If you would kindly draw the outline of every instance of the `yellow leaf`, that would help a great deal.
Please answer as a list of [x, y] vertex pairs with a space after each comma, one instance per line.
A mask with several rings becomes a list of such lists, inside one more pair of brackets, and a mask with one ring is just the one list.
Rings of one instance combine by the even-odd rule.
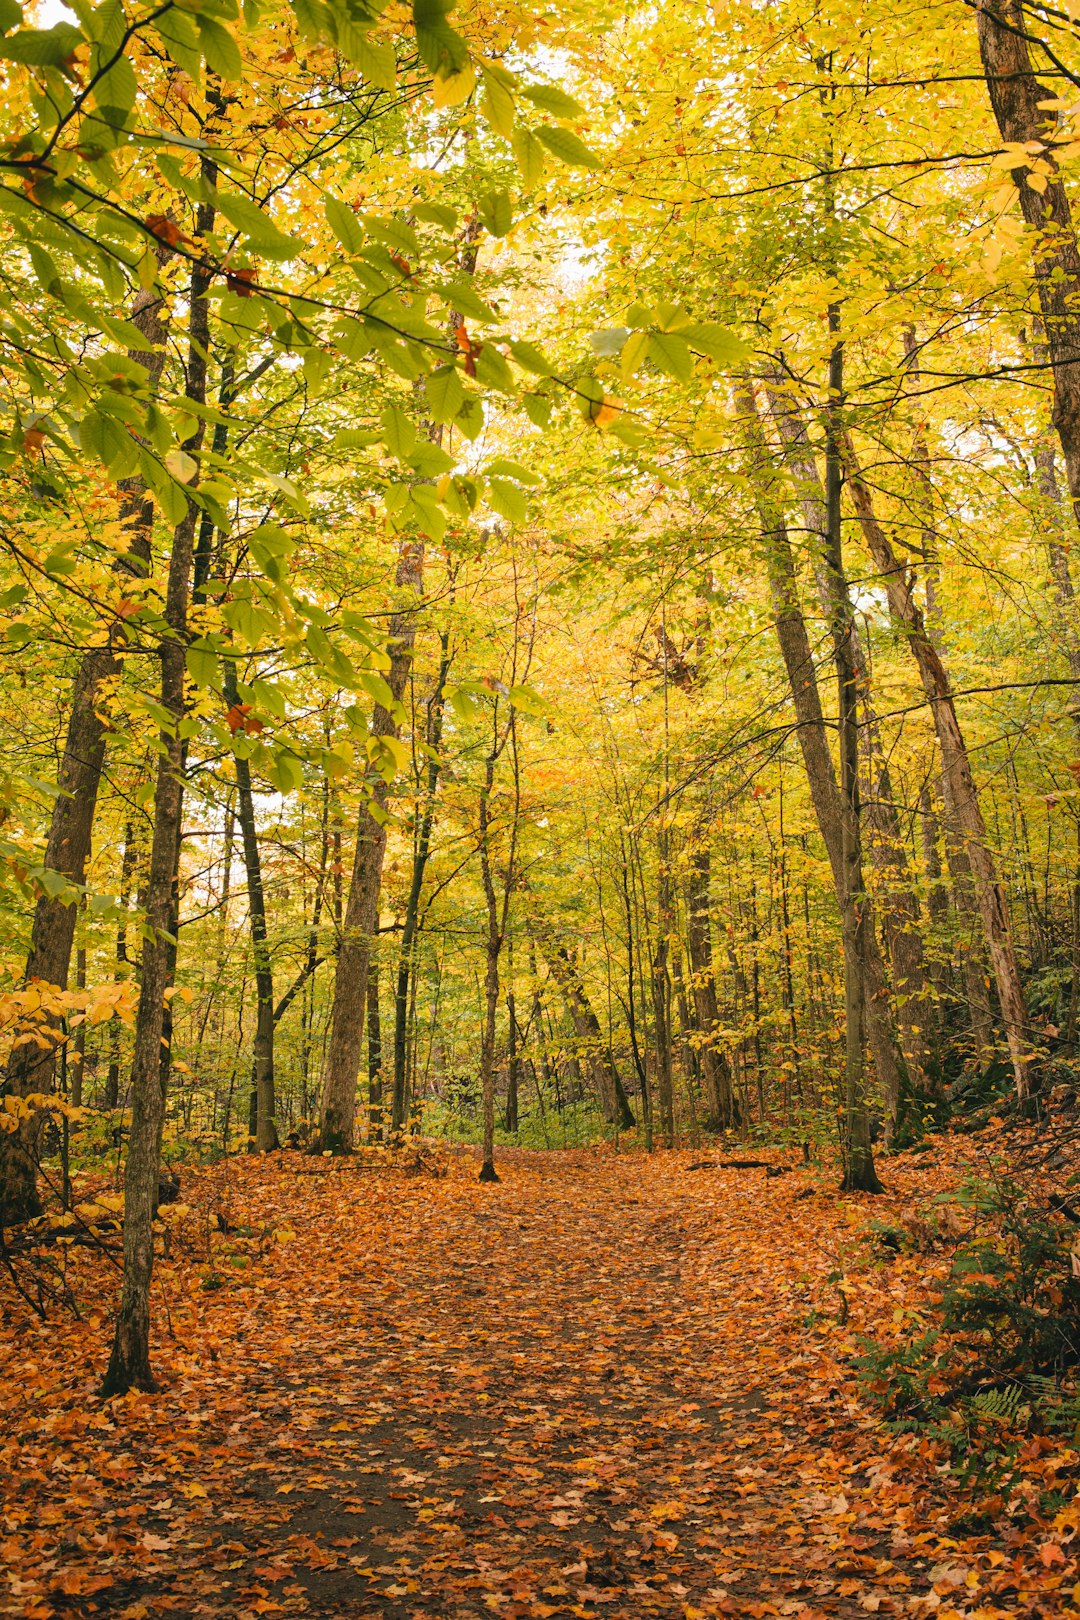
[[433, 82], [433, 98], [436, 107], [441, 108], [459, 105], [469, 98], [476, 86], [476, 75], [472, 65], [467, 63], [462, 69], [444, 76], [436, 76]]

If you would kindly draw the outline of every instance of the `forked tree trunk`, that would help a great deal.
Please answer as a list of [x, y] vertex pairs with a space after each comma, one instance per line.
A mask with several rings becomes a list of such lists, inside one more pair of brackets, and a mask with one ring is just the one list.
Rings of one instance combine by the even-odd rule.
[[[868, 780], [874, 780], [874, 793], [869, 820], [879, 835], [869, 845], [869, 855], [881, 879], [883, 892], [880, 906], [883, 934], [888, 945], [893, 974], [892, 1020], [913, 1081], [918, 1078], [926, 1056], [922, 1031], [930, 1019], [925, 1005], [922, 942], [918, 929], [919, 903], [892, 797], [888, 767], [880, 742], [865, 672], [865, 652], [858, 637], [853, 644], [864, 715]], [[805, 421], [785, 387], [781, 370], [773, 368], [766, 384], [770, 410], [784, 447], [784, 460], [796, 484], [806, 531], [814, 546], [814, 575], [818, 599], [826, 621], [831, 616], [829, 575], [824, 560], [824, 540], [827, 524], [825, 496]], [[891, 1027], [887, 1046], [882, 1044], [871, 1007], [867, 1009], [867, 1029], [884, 1097], [901, 1096], [901, 1081], [896, 1064]], [[866, 969], [875, 978], [879, 953], [877, 935], [871, 918]], [[886, 1126], [890, 1137], [892, 1123], [887, 1113]], [[889, 1008], [882, 1007], [884, 1024]]]
[[[377, 930], [383, 865], [386, 846], [386, 823], [390, 789], [383, 777], [379, 776], [359, 814], [354, 860], [336, 966], [329, 1042], [321, 1096], [319, 1143], [324, 1151], [347, 1153], [354, 1147], [358, 1074], [361, 1062], [371, 938]], [[413, 536], [402, 543], [395, 578], [400, 605], [390, 620], [391, 669], [387, 678], [395, 707], [401, 703], [412, 662], [416, 631], [416, 609], [422, 591], [424, 555], [422, 538]], [[372, 737], [398, 737], [397, 716], [381, 704], [374, 705]]]
[[[127, 633], [126, 621], [119, 616], [109, 624], [106, 643], [83, 654], [76, 674], [44, 861], [45, 865], [78, 889], [84, 882], [109, 727], [99, 708], [105, 688], [120, 672]], [[63, 990], [67, 987], [76, 918], [75, 895], [51, 896], [43, 892], [35, 903], [30, 946], [24, 976], [27, 982], [39, 980]], [[12, 1135], [0, 1131], [0, 1226], [23, 1220], [40, 1213], [35, 1170], [35, 1127], [34, 1122]], [[128, 551], [116, 560], [116, 572], [141, 579], [150, 571], [153, 505], [140, 478], [120, 482], [121, 520], [130, 537]], [[52, 1090], [56, 1043], [62, 1037], [59, 1023], [53, 1023], [45, 1048], [30, 1040], [14, 1046], [4, 1077], [3, 1093], [19, 1097]], [[131, 358], [146, 367], [150, 392], [156, 390], [164, 363], [166, 334], [160, 318], [161, 300], [157, 293], [144, 291], [136, 297], [131, 319], [147, 340], [147, 350], [131, 351]]]
[[931, 709], [942, 759], [943, 781], [970, 868], [1001, 1007], [1017, 1094], [1023, 1100], [1031, 1091], [1030, 1052], [1027, 1036], [1027, 1014], [1013, 944], [1006, 898], [990, 849], [964, 738], [958, 722], [948, 674], [928, 632], [913, 590], [913, 578], [874, 514], [871, 494], [862, 476], [850, 437], [845, 435], [842, 446], [853, 501], [866, 543], [884, 584], [894, 620], [906, 636]]
[[[161, 706], [170, 718], [161, 730], [155, 788], [153, 833], [146, 892], [144, 935], [131, 1081], [132, 1117], [125, 1173], [122, 1291], [111, 1355], [103, 1386], [105, 1396], [155, 1387], [150, 1364], [150, 1291], [164, 1097], [161, 1085], [161, 1044], [165, 999], [171, 957], [169, 931], [173, 919], [174, 889], [183, 807], [181, 722], [184, 712], [188, 610], [198, 509], [192, 500], [174, 533], [166, 586], [164, 612], [165, 630], [159, 645]], [[198, 404], [205, 404], [207, 355], [209, 350], [208, 271], [197, 261], [191, 274], [186, 396]], [[203, 418], [183, 448], [196, 459], [202, 442]], [[204, 205], [199, 208], [198, 230], [203, 235], [213, 227], [213, 210]]]
[[[762, 542], [773, 605], [775, 628], [791, 691], [799, 742], [816, 819], [830, 864], [837, 901], [842, 913], [848, 877], [843, 848], [843, 806], [828, 745], [813, 656], [799, 600], [796, 572], [782, 506], [782, 492], [764, 442], [751, 385], [747, 382], [740, 386], [737, 402], [755, 464], [754, 495], [762, 527]], [[870, 918], [871, 910], [868, 898], [862, 908], [867, 925], [862, 940], [866, 1031], [884, 1101], [890, 1132], [895, 1125], [902, 1092], [902, 1067], [896, 1050], [883, 964]]]

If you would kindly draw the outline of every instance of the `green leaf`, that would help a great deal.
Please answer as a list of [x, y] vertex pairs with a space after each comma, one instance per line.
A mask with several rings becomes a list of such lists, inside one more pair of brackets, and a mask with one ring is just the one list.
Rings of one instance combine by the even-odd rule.
[[447, 231], [455, 230], [459, 216], [456, 209], [448, 205], [430, 202], [422, 202], [414, 205], [412, 212], [417, 219], [428, 223], [437, 224]]
[[371, 38], [339, 16], [336, 20], [337, 42], [342, 51], [354, 64], [365, 78], [378, 89], [393, 91], [396, 84], [396, 63], [394, 49], [389, 41]]
[[33, 29], [21, 31], [0, 41], [0, 58], [35, 66], [49, 66], [58, 67], [67, 62], [77, 48], [85, 42], [82, 32], [67, 22], [61, 22], [46, 30]]
[[521, 85], [521, 94], [542, 110], [560, 119], [583, 117], [585, 110], [581, 104], [557, 86], [543, 85]]
[[472, 695], [459, 686], [446, 686], [445, 692], [448, 703], [453, 711], [460, 719], [465, 720], [474, 718], [481, 712], [480, 705]]
[[670, 333], [661, 333], [655, 332], [650, 335], [649, 351], [651, 357], [663, 372], [681, 382], [689, 382], [693, 375], [693, 362], [688, 344], [682, 336]]
[[465, 400], [466, 392], [456, 367], [448, 365], [437, 368], [427, 377], [424, 384], [428, 410], [432, 421], [439, 425], [452, 422]]
[[407, 514], [420, 530], [431, 540], [437, 544], [443, 539], [447, 525], [447, 518], [434, 489], [430, 486], [418, 485], [412, 489]]
[[206, 638], [199, 638], [190, 644], [186, 651], [186, 663], [188, 672], [191, 678], [197, 685], [209, 688], [217, 686], [219, 681], [218, 658], [215, 644]]
[[218, 191], [215, 198], [216, 205], [229, 221], [247, 236], [252, 247], [264, 257], [282, 259], [294, 257], [300, 250], [300, 243], [281, 232], [253, 200], [243, 195]]
[[168, 54], [176, 64], [189, 74], [198, 86], [201, 80], [202, 68], [202, 54], [199, 35], [193, 19], [174, 5], [155, 21], [154, 26]]
[[135, 103], [138, 86], [134, 69], [127, 57], [120, 57], [94, 84], [94, 101], [104, 121], [118, 128], [123, 127]]
[[396, 706], [391, 688], [382, 675], [369, 669], [359, 669], [355, 671], [357, 684], [364, 692], [389, 712], [394, 710]]
[[530, 686], [526, 684], [510, 686], [508, 693], [509, 700], [514, 707], [529, 715], [540, 715], [544, 713], [547, 706], [543, 698]]
[[506, 458], [501, 457], [490, 462], [484, 470], [485, 476], [510, 477], [520, 482], [533, 485], [541, 482], [539, 476], [518, 463]]
[[477, 439], [484, 429], [485, 421], [482, 403], [476, 395], [468, 394], [455, 419], [456, 424], [465, 437], [471, 441]]
[[587, 148], [582, 140], [572, 132], [560, 126], [542, 126], [535, 131], [538, 139], [558, 160], [566, 165], [598, 170], [603, 169], [603, 163]]
[[525, 184], [530, 189], [538, 185], [543, 181], [546, 171], [546, 160], [543, 147], [534, 133], [522, 126], [518, 126], [513, 133], [511, 141], [514, 157]]
[[626, 341], [630, 334], [626, 327], [597, 330], [590, 335], [589, 343], [594, 353], [603, 357], [615, 357], [620, 354]]
[[461, 316], [487, 324], [494, 323], [498, 318], [494, 311], [480, 298], [471, 282], [462, 279], [436, 284], [433, 290], [446, 305]]
[[270, 760], [266, 768], [266, 773], [272, 784], [282, 793], [297, 791], [303, 786], [303, 764], [301, 759], [290, 750], [283, 748], [274, 748], [270, 756]]
[[512, 373], [506, 361], [499, 351], [491, 343], [486, 343], [482, 348], [476, 362], [477, 379], [486, 386], [507, 393], [515, 392], [516, 387]]
[[481, 72], [484, 89], [484, 110], [487, 121], [494, 133], [508, 139], [512, 136], [515, 116], [515, 103], [510, 88], [486, 67], [482, 65]]
[[711, 358], [722, 366], [734, 366], [744, 363], [749, 357], [751, 350], [737, 336], [718, 324], [709, 322], [689, 323], [681, 329], [681, 335], [695, 349]]
[[542, 429], [547, 427], [552, 413], [553, 403], [549, 395], [533, 392], [525, 394], [521, 399], [526, 413], [535, 426]]
[[498, 238], [506, 237], [513, 225], [513, 212], [510, 194], [505, 190], [491, 191], [480, 198], [478, 206], [481, 219], [485, 227], [492, 236]]
[[505, 479], [496, 477], [488, 479], [487, 496], [488, 503], [496, 513], [514, 523], [525, 523], [528, 518], [528, 504], [526, 498], [515, 484]]
[[0, 0], [0, 32], [5, 33], [18, 26], [23, 20], [22, 7], [14, 0]]
[[405, 413], [392, 404], [387, 404], [383, 409], [380, 418], [383, 430], [382, 438], [387, 450], [400, 460], [407, 460], [417, 440], [417, 433], [415, 425]]
[[468, 61], [468, 50], [464, 41], [446, 21], [447, 14], [453, 7], [453, 0], [413, 0], [413, 20], [419, 54], [424, 65], [433, 73], [459, 71]]
[[328, 222], [335, 236], [348, 254], [358, 254], [364, 248], [365, 234], [353, 210], [335, 196], [329, 195], [324, 200], [324, 208]]
[[221, 78], [232, 83], [240, 83], [243, 78], [243, 62], [239, 48], [231, 32], [220, 23], [203, 13], [198, 13], [196, 21], [202, 53], [210, 69]]
[[408, 458], [409, 465], [424, 478], [438, 477], [445, 472], [451, 471], [455, 463], [453, 458], [439, 445], [421, 436]]
[[316, 660], [338, 685], [351, 688], [356, 684], [357, 674], [351, 662], [319, 627], [310, 625], [305, 635], [305, 641], [309, 651]]
[[536, 375], [545, 376], [554, 375], [554, 369], [539, 349], [527, 341], [513, 340], [508, 343], [511, 354], [523, 367]]

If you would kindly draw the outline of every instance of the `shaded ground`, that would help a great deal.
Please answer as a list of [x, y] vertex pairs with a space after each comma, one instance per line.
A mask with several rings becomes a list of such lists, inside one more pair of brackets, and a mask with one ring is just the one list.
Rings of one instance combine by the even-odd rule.
[[[1077, 1566], [1065, 1555], [1036, 1591], [1024, 1538], [962, 1538], [949, 1517], [957, 1511], [885, 1453], [870, 1416], [856, 1404], [836, 1329], [820, 1312], [845, 1219], [802, 1173], [767, 1180], [762, 1171], [689, 1170], [692, 1154], [662, 1158], [513, 1153], [502, 1161], [502, 1185], [478, 1187], [473, 1164], [458, 1159], [445, 1180], [288, 1155], [188, 1177], [193, 1208], [172, 1239], [157, 1302], [163, 1393], [104, 1405], [95, 1397], [109, 1329], [104, 1307], [81, 1324], [35, 1324], [9, 1311], [3, 1382], [7, 1500], [1, 1553], [10, 1584], [2, 1612], [30, 1617], [279, 1615], [400, 1617], [716, 1615], [1067, 1614]], [[78, 1297], [107, 1299], [113, 1281], [83, 1257]], [[214, 1238], [208, 1213], [225, 1213], [231, 1233]]]

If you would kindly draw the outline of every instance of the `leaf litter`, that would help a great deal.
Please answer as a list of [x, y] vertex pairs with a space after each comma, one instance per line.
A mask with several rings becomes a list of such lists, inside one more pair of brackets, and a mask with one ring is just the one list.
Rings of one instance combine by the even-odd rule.
[[887, 1199], [842, 1198], [802, 1167], [784, 1177], [702, 1163], [692, 1154], [506, 1152], [499, 1186], [478, 1186], [471, 1157], [308, 1159], [292, 1152], [185, 1172], [182, 1212], [170, 1220], [155, 1278], [157, 1394], [99, 1399], [115, 1273], [94, 1250], [72, 1249], [66, 1261], [80, 1319], [55, 1313], [43, 1323], [16, 1298], [3, 1297], [1, 1612], [26, 1618], [159, 1616], [546, 1617], [935, 1615], [940, 1620], [1078, 1612], [1073, 1518], [1039, 1522], [1039, 1487], [1072, 1479], [1076, 1453], [1035, 1436], [1022, 1460], [1030, 1480], [1021, 1523], [1006, 1505], [980, 1535], [965, 1534], [967, 1499], [926, 1439], [891, 1435], [857, 1395], [854, 1337], [917, 1300], [925, 1259], [868, 1267], [853, 1236], [872, 1215], [905, 1211], [956, 1178], [959, 1150], [946, 1141], [932, 1154], [891, 1159]]

